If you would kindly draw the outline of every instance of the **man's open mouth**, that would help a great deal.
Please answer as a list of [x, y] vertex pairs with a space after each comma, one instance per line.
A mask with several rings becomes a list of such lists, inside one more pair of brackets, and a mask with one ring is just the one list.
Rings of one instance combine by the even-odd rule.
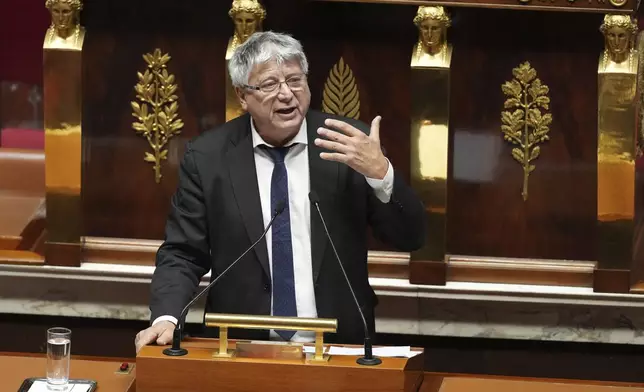
[[288, 114], [292, 113], [295, 109], [295, 107], [290, 107], [292, 108], [288, 108], [280, 109], [276, 110], [277, 113], [282, 114]]

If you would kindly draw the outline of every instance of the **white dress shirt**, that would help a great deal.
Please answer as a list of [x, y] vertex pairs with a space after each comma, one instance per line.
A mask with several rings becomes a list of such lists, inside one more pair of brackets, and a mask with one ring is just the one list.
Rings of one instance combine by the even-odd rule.
[[[310, 186], [307, 129], [307, 124], [305, 118], [298, 133], [286, 146], [298, 144], [290, 148], [285, 158], [288, 180], [289, 206], [294, 269], [294, 275], [297, 317], [317, 318], [317, 312], [313, 281], [311, 246], [310, 202], [309, 198]], [[256, 130], [251, 118], [251, 130], [256, 170], [264, 227], [270, 222], [272, 212], [271, 203], [271, 180], [274, 164], [268, 153], [258, 146], [263, 145], [274, 147], [264, 141]], [[382, 180], [365, 178], [368, 184], [372, 187], [377, 198], [384, 203], [389, 202], [393, 190], [394, 174], [392, 165], [389, 163], [388, 171]], [[314, 332], [304, 331], [297, 331], [290, 340], [296, 342], [314, 342]], [[272, 253], [271, 228], [265, 236], [268, 253], [271, 278], [273, 273], [272, 260]], [[154, 320], [153, 325], [163, 320], [171, 321], [176, 325], [177, 319], [172, 316], [164, 315]], [[281, 340], [278, 334], [271, 330], [270, 338], [274, 340]], [[271, 315], [273, 306], [271, 295]]]

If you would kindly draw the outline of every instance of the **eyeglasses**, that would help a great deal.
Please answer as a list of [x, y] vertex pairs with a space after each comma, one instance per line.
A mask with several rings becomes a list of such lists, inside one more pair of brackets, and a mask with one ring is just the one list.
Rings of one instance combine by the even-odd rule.
[[267, 80], [259, 84], [258, 86], [244, 85], [244, 87], [266, 93], [271, 93], [276, 91], [280, 88], [282, 83], [284, 83], [293, 91], [297, 91], [301, 90], [305, 87], [306, 83], [306, 76], [307, 75], [303, 74], [293, 76], [282, 82], [272, 79]]

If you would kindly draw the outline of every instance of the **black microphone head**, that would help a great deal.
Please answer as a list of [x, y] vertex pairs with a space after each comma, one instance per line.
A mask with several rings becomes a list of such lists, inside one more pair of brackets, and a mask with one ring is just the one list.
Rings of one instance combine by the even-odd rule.
[[311, 202], [315, 204], [319, 203], [319, 198], [316, 192], [315, 191], [311, 191], [309, 194], [309, 198]]
[[277, 215], [281, 214], [286, 207], [286, 203], [284, 200], [280, 200], [282, 201], [279, 201], [275, 210], [275, 215]]

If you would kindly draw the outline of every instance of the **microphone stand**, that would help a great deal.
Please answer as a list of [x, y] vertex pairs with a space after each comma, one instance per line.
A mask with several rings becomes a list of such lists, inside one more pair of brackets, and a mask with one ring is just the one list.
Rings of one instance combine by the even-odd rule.
[[189, 308], [213, 286], [217, 283], [219, 279], [225, 275], [230, 269], [259, 243], [266, 235], [277, 216], [282, 213], [286, 206], [286, 202], [280, 201], [271, 220], [260, 237], [243, 253], [221, 273], [203, 290], [186, 305], [182, 311], [177, 321], [177, 325], [173, 332], [172, 346], [163, 350], [163, 353], [167, 356], [182, 356], [188, 353], [187, 349], [181, 348], [182, 332], [182, 321], [185, 317]]
[[346, 272], [332, 240], [319, 206], [319, 200], [315, 192], [310, 192], [309, 197], [312, 203], [314, 204], [322, 222], [326, 234], [345, 279], [362, 320], [364, 327], [364, 356], [357, 359], [357, 364], [368, 366], [373, 366], [381, 364], [383, 362], [380, 358], [373, 356], [373, 348], [366, 320], [363, 312], [358, 301]]

